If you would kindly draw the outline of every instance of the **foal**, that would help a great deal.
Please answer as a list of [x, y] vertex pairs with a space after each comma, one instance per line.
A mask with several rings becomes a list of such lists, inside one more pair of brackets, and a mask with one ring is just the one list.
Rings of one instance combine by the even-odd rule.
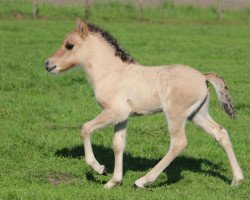
[[191, 120], [215, 138], [225, 150], [232, 170], [233, 176], [232, 185], [240, 184], [244, 178], [240, 167], [235, 156], [227, 131], [215, 122], [208, 113], [209, 100], [210, 96], [207, 86], [208, 81], [213, 85], [216, 91], [226, 113], [232, 117], [236, 116], [223, 78], [213, 73], [203, 74], [196, 70], [190, 67], [182, 65], [177, 65], [150, 67], [145, 67], [136, 63], [130, 55], [120, 48], [116, 40], [107, 32], [94, 25], [85, 23], [79, 19], [77, 21], [77, 28], [68, 34], [61, 47], [57, 50], [55, 54], [45, 62], [46, 70], [54, 74], [67, 70], [76, 65], [82, 65], [84, 70], [88, 77], [94, 91], [97, 101], [103, 109], [102, 113], [92, 120], [84, 124], [81, 133], [84, 144], [86, 163], [92, 167], [99, 174], [106, 174], [105, 166], [99, 164], [93, 153], [91, 142], [91, 136], [95, 131], [108, 125], [115, 125], [113, 143], [115, 159], [114, 173], [112, 178], [105, 185], [106, 188], [110, 188], [122, 182], [123, 172], [123, 153], [125, 146], [127, 122], [129, 117], [135, 115], [145, 115], [163, 111], [167, 119], [170, 138], [170, 147], [168, 152], [156, 166], [144, 176], [135, 182], [135, 186], [142, 188], [147, 184], [154, 182], [162, 171], [178, 156], [187, 145], [187, 140], [184, 128], [187, 119]]

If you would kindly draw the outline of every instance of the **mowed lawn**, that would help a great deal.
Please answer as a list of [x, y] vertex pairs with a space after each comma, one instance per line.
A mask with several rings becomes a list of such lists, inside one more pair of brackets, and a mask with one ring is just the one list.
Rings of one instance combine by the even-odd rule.
[[112, 147], [113, 126], [106, 128], [95, 133], [92, 140], [96, 157], [100, 162], [108, 167], [108, 176], [97, 175], [84, 162], [83, 146], [80, 137], [80, 131], [83, 124], [96, 116], [101, 110], [95, 101], [94, 95], [85, 75], [80, 66], [66, 73], [55, 76], [46, 72], [43, 65], [45, 59], [49, 57], [61, 44], [64, 37], [75, 25], [75, 21], [65, 20], [52, 21], [48, 20], [22, 20], [18, 21], [10, 20], [0, 20], [0, 199], [193, 199], [250, 199], [250, 193], [250, 99], [250, 28], [249, 24], [233, 22], [223, 23], [205, 23], [200, 22], [180, 23], [169, 22], [164, 24], [156, 23], [99, 22], [98, 24], [107, 29], [118, 39], [122, 46], [132, 54], [138, 62], [147, 65], [157, 65], [179, 63], [189, 65], [203, 72], [213, 71], [224, 77], [228, 85], [238, 116], [237, 120], [232, 120], [224, 113], [212, 87], [210, 86], [212, 95], [210, 111], [215, 120], [227, 129], [230, 135], [236, 155], [245, 175], [245, 182], [239, 187], [230, 187], [232, 175], [225, 153], [219, 145], [212, 138], [190, 122], [187, 123], [186, 129], [189, 145], [185, 150], [159, 177], [151, 187], [139, 190], [132, 187], [136, 180], [147, 173], [167, 152], [169, 145], [169, 136], [163, 114], [141, 117], [130, 118], [124, 162], [124, 180], [122, 185], [109, 190], [103, 188], [103, 184], [112, 177], [114, 161]]

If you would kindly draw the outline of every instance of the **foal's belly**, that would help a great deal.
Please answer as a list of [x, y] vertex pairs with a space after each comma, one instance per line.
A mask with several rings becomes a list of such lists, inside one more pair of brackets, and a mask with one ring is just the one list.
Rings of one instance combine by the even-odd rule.
[[136, 116], [149, 115], [154, 114], [160, 112], [162, 112], [162, 109], [160, 108], [156, 109], [149, 110], [139, 109], [135, 109], [131, 111], [130, 116]]
[[159, 100], [158, 95], [156, 97], [156, 95], [149, 98], [144, 98], [146, 99], [138, 98], [140, 99], [132, 98], [127, 99], [127, 102], [131, 110], [131, 115], [147, 115], [157, 113], [162, 111], [162, 107]]

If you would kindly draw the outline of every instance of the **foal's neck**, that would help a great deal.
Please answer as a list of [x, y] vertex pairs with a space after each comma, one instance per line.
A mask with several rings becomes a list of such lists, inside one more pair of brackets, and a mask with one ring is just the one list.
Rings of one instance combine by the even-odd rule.
[[106, 77], [113, 71], [125, 66], [129, 64], [124, 62], [117, 56], [115, 56], [115, 52], [114, 48], [98, 35], [94, 34], [92, 36], [92, 34], [88, 36], [86, 43], [88, 43], [88, 55], [83, 61], [83, 66], [84, 70], [87, 74], [93, 87], [99, 82]]

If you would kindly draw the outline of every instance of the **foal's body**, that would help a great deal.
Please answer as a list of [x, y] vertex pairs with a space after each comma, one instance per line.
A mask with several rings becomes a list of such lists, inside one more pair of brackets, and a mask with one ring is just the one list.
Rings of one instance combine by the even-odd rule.
[[191, 120], [213, 136], [223, 147], [228, 157], [233, 173], [233, 180], [232, 184], [239, 184], [243, 179], [243, 175], [234, 154], [227, 131], [219, 125], [215, 123], [208, 113], [209, 93], [207, 86], [208, 81], [214, 85], [220, 100], [223, 104], [225, 110], [229, 115], [234, 116], [234, 111], [223, 79], [215, 74], [210, 73], [205, 75], [194, 69], [183, 65], [175, 65], [155, 67], [145, 67], [134, 62], [132, 57], [121, 49], [110, 35], [98, 28], [78, 20], [77, 23], [77, 29], [69, 34], [65, 40], [62, 47], [57, 51], [53, 57], [46, 61], [46, 69], [52, 73], [58, 73], [68, 69], [77, 64], [82, 64], [93, 88], [97, 101], [103, 109], [103, 112], [94, 119], [84, 124], [81, 133], [84, 143], [86, 163], [92, 167], [97, 173], [102, 174], [106, 172], [104, 166], [99, 164], [93, 153], [90, 137], [93, 132], [108, 125], [115, 124], [115, 132], [113, 141], [115, 158], [115, 165], [113, 177], [104, 187], [110, 188], [121, 183], [123, 174], [122, 169], [123, 152], [125, 147], [127, 120], [128, 121], [129, 116], [138, 115], [145, 115], [163, 111], [167, 119], [170, 138], [170, 149], [161, 161], [147, 174], [135, 182], [136, 187], [144, 187], [146, 184], [154, 182], [158, 176], [170, 163], [176, 156], [180, 154], [187, 144], [184, 128], [187, 119]]
[[[146, 67], [134, 64], [129, 64], [129, 65], [110, 73], [106, 78], [98, 83], [95, 88], [95, 93], [98, 103], [104, 108], [108, 106], [113, 107], [117, 104], [118, 108], [122, 104], [123, 109], [126, 110], [127, 115], [146, 115], [161, 111], [170, 112], [172, 106], [177, 107], [187, 116], [189, 116], [193, 110], [189, 108], [197, 102], [197, 101], [202, 100], [208, 95], [205, 76], [196, 70], [186, 66], [178, 65], [155, 67]], [[113, 87], [106, 87], [109, 85]], [[182, 98], [179, 98], [181, 94]]]

